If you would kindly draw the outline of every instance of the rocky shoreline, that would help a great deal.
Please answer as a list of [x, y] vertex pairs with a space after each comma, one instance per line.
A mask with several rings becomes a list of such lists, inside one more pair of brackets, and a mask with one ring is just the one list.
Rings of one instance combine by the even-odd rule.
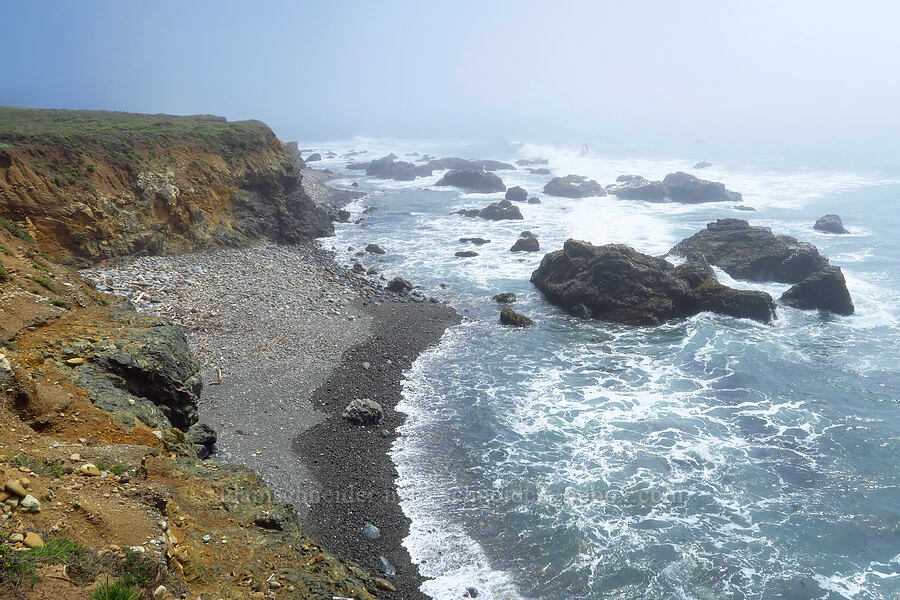
[[[143, 257], [117, 267], [89, 269], [81, 273], [99, 289], [126, 296], [139, 311], [167, 317], [185, 329], [189, 346], [200, 361], [205, 386], [198, 408], [200, 421], [218, 430], [218, 457], [247, 465], [260, 474], [279, 499], [295, 506], [303, 530], [330, 550], [391, 581], [403, 598], [425, 597], [418, 591], [422, 579], [402, 545], [409, 524], [398, 504], [394, 484], [396, 472], [388, 454], [396, 430], [404, 418], [393, 410], [400, 398], [402, 374], [422, 351], [439, 340], [446, 327], [460, 319], [451, 308], [417, 297], [388, 291], [374, 279], [335, 264], [332, 255], [312, 244], [293, 246], [274, 246], [167, 257]], [[367, 397], [383, 405], [385, 418], [377, 427], [354, 426], [340, 417], [348, 401]], [[375, 524], [381, 536], [373, 540], [362, 535], [365, 524]], [[387, 574], [380, 558], [384, 556], [397, 573]]]

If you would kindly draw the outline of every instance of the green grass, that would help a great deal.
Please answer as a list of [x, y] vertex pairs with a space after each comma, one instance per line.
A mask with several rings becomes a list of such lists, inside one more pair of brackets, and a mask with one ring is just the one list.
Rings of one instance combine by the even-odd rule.
[[3, 244], [0, 244], [0, 251], [9, 256], [13, 256], [13, 252]]
[[9, 274], [7, 270], [1, 265], [0, 266], [0, 282], [5, 281], [9, 279]]
[[39, 263], [34, 263], [32, 264], [33, 268], [40, 270], [47, 273], [50, 273], [50, 269], [47, 267]]
[[33, 579], [36, 571], [41, 566], [64, 563], [68, 564], [76, 560], [81, 548], [78, 544], [65, 538], [46, 540], [43, 546], [30, 549], [24, 552], [13, 550], [11, 546], [4, 541], [0, 543], [0, 581], [19, 581], [24, 575]]
[[[38, 165], [55, 171], [59, 177], [71, 181], [83, 175], [81, 168], [86, 162], [85, 155], [91, 158], [96, 151], [132, 164], [144, 161], [143, 153], [156, 155], [158, 148], [171, 157], [168, 151], [173, 142], [188, 140], [199, 144], [209, 151], [218, 153], [229, 158], [251, 149], [265, 146], [271, 130], [255, 122], [227, 122], [222, 118], [209, 115], [180, 116], [137, 114], [120, 112], [86, 111], [0, 107], [0, 143], [14, 146], [31, 144], [68, 146], [78, 153], [77, 159], [67, 164], [49, 163]], [[97, 167], [88, 163], [84, 168], [88, 175]]]
[[29, 278], [36, 283], [37, 283], [46, 289], [52, 292], [56, 293], [57, 291], [54, 285], [47, 280], [39, 277], [33, 276]]
[[159, 568], [154, 563], [129, 549], [126, 549], [124, 558], [119, 569], [121, 573], [121, 581], [127, 585], [134, 587], [149, 588], [156, 582], [159, 572]]
[[94, 600], [139, 600], [140, 596], [138, 590], [120, 581], [110, 582], [108, 576], [106, 581], [99, 584], [96, 589], [92, 592], [91, 597]]
[[5, 219], [0, 218], [0, 227], [7, 229], [11, 233], [20, 239], [29, 243], [35, 244], [36, 240], [26, 232], [13, 223]]

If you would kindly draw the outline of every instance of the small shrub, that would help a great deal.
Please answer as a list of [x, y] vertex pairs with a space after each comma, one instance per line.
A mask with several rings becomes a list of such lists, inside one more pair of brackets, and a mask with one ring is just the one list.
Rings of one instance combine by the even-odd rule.
[[0, 266], [0, 282], [4, 282], [10, 279], [9, 274], [7, 270], [1, 265]]
[[35, 244], [36, 240], [25, 231], [13, 223], [5, 219], [0, 218], [0, 227], [7, 229], [11, 233], [20, 239], [29, 243]]

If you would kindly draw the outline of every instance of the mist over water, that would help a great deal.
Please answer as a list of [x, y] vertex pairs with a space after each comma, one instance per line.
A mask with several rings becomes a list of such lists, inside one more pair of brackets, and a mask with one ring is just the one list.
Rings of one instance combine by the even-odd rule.
[[[499, 172], [507, 186], [521, 185], [544, 203], [519, 205], [525, 221], [485, 221], [450, 214], [461, 208], [478, 208], [501, 197], [430, 187], [441, 176], [396, 183], [352, 175], [336, 185], [358, 184], [368, 195], [350, 207], [359, 224], [340, 225], [336, 237], [323, 240], [349, 263], [356, 249], [375, 241], [388, 252], [382, 258], [362, 258], [388, 273], [401, 274], [471, 317], [413, 364], [400, 407], [409, 417], [393, 450], [404, 509], [413, 521], [407, 547], [429, 581], [423, 589], [434, 598], [458, 598], [472, 585], [486, 598], [747, 599], [859, 598], [885, 600], [900, 596], [900, 505], [897, 500], [900, 369], [900, 245], [896, 240], [899, 173], [872, 168], [843, 167], [840, 157], [818, 156], [800, 163], [770, 154], [746, 161], [746, 149], [718, 154], [709, 169], [690, 171], [703, 153], [640, 156], [635, 149], [580, 155], [580, 148], [497, 141], [486, 144], [359, 139], [314, 145], [326, 151], [368, 150], [362, 161], [394, 151], [404, 161], [410, 152], [498, 159], [547, 158], [554, 175], [583, 174], [608, 184], [622, 173], [655, 178], [683, 169], [741, 192], [756, 212], [735, 211], [729, 204], [647, 204], [608, 197], [571, 200], [539, 193], [548, 178], [521, 170]], [[811, 242], [844, 271], [858, 312], [849, 318], [780, 306], [773, 326], [706, 313], [658, 327], [633, 327], [576, 319], [547, 303], [527, 280], [543, 255], [573, 237], [597, 243], [621, 242], [658, 255], [715, 218], [735, 216]], [[515, 309], [534, 318], [538, 326], [530, 331], [499, 327], [493, 293], [516, 292]], [[851, 234], [839, 237], [813, 231], [812, 222], [829, 211], [840, 213]], [[539, 236], [541, 253], [510, 253], [509, 248], [524, 228]], [[490, 238], [473, 259], [453, 257], [468, 235]], [[722, 283], [781, 294], [787, 285], [737, 281], [718, 271]], [[347, 160], [336, 159], [321, 165], [341, 169]]]

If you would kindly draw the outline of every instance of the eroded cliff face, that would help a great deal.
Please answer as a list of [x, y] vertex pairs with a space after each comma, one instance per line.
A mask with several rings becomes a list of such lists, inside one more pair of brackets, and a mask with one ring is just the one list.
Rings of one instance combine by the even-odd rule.
[[300, 186], [301, 171], [270, 128], [257, 121], [230, 123], [211, 117], [184, 117], [0, 108], [0, 216], [23, 227], [36, 238], [41, 250], [71, 263], [84, 264], [123, 255], [169, 254], [220, 247], [249, 246], [265, 239], [285, 243], [331, 234], [333, 230], [327, 213], [308, 198]]

